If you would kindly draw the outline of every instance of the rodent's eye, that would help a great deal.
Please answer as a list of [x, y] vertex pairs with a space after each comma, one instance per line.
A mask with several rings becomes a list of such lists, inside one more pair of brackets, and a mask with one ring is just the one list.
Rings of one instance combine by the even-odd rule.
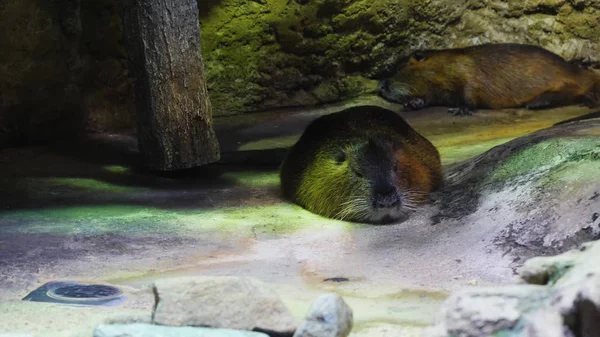
[[337, 164], [341, 164], [345, 161], [346, 161], [347, 156], [345, 152], [341, 149], [337, 151], [336, 152], [334, 155], [334, 160], [335, 160]]
[[352, 169], [353, 172], [357, 177], [362, 178], [363, 176], [358, 170], [354, 169]]
[[413, 53], [413, 57], [416, 61], [421, 62], [426, 60], [426, 57], [424, 53], [420, 51], [417, 51]]
[[394, 171], [398, 171], [398, 167], [397, 163], [394, 163], [393, 168]]

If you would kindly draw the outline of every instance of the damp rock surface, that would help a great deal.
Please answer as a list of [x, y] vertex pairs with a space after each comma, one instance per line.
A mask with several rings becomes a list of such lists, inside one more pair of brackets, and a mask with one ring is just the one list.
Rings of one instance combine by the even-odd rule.
[[495, 336], [499, 335], [528, 337], [545, 336], [572, 336], [591, 337], [600, 335], [600, 266], [597, 261], [600, 251], [600, 241], [585, 243], [576, 249], [557, 256], [547, 257], [538, 257], [528, 260], [520, 271], [523, 279], [543, 284], [535, 285], [529, 284], [490, 288], [473, 289], [461, 291], [453, 295], [445, 302], [437, 316], [435, 325], [425, 331], [424, 337], [438, 337], [457, 336], [472, 337]]
[[153, 315], [154, 324], [174, 326], [206, 326], [216, 328], [251, 330], [257, 329], [282, 333], [293, 333], [297, 326], [297, 322], [288, 309], [281, 301], [276, 293], [263, 282], [253, 278], [233, 277], [186, 277], [178, 278], [157, 280], [154, 285], [154, 290], [156, 298], [156, 305]]
[[219, 329], [188, 327], [172, 327], [140, 323], [135, 324], [113, 325], [99, 325], [94, 331], [93, 337], [269, 337], [265, 334], [256, 332], [242, 331], [227, 329]]
[[352, 310], [345, 302], [342, 297], [336, 294], [326, 294], [321, 296], [314, 302], [310, 308], [306, 318], [297, 329], [293, 336], [296, 337], [345, 337], [349, 335], [353, 325], [353, 315]]

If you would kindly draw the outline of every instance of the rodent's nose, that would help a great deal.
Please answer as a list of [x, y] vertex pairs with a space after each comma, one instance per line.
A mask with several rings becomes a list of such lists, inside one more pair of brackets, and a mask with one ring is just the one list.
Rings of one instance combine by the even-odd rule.
[[397, 206], [400, 202], [400, 200], [399, 196], [393, 188], [391, 189], [385, 193], [379, 193], [375, 195], [374, 202], [374, 208], [385, 208]]
[[381, 91], [389, 91], [390, 84], [390, 80], [388, 79], [384, 79], [379, 81], [378, 86]]

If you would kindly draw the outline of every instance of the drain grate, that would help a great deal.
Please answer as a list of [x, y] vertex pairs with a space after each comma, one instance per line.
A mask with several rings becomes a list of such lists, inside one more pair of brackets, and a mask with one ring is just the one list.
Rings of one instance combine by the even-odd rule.
[[111, 299], [119, 296], [123, 293], [119, 289], [111, 286], [92, 284], [89, 285], [85, 284], [78, 284], [74, 285], [68, 285], [51, 289], [47, 292], [50, 297], [66, 300], [79, 299], [97, 299], [101, 300], [106, 299]]
[[46, 302], [71, 304], [86, 305], [114, 305], [119, 303], [123, 298], [123, 292], [118, 288], [112, 286], [99, 284], [88, 284], [72, 282], [49, 282], [27, 295], [23, 300], [27, 301]]

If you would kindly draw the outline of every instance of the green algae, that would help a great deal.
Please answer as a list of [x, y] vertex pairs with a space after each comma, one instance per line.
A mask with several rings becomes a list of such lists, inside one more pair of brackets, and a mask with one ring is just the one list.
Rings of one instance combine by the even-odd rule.
[[228, 179], [232, 179], [238, 186], [257, 187], [275, 187], [279, 186], [279, 172], [255, 172], [246, 171], [242, 172], [229, 172], [222, 175], [223, 178]]
[[587, 160], [598, 161], [600, 156], [600, 137], [590, 137], [566, 138], [556, 138], [538, 143], [528, 147], [511, 156], [499, 165], [488, 178], [488, 182], [502, 182], [524, 176], [529, 176], [544, 173], [569, 163]]
[[149, 235], [176, 235], [193, 237], [201, 233], [218, 232], [239, 235], [255, 236], [259, 234], [266, 235], [289, 233], [310, 228], [321, 228], [325, 226], [336, 228], [350, 228], [357, 225], [326, 219], [311, 213], [293, 204], [282, 203], [265, 206], [246, 206], [223, 208], [192, 210], [166, 210], [141, 206], [113, 205], [56, 208], [39, 210], [24, 210], [5, 212], [0, 217], [0, 233], [43, 233], [59, 235], [81, 234], [94, 235], [104, 234]]
[[143, 188], [133, 187], [118, 185], [95, 179], [89, 178], [70, 178], [66, 177], [54, 178], [28, 178], [24, 180], [22, 184], [33, 194], [46, 194], [56, 190], [64, 191], [67, 190], [75, 190], [92, 192], [113, 193], [117, 194], [122, 193], [127, 193], [138, 192], [148, 190]]
[[506, 137], [508, 138], [503, 138], [480, 141], [475, 143], [454, 145], [455, 146], [444, 146], [438, 148], [443, 165], [448, 165], [469, 159], [486, 151], [494, 147], [505, 143], [517, 137]]
[[597, 183], [600, 172], [600, 150], [594, 154], [593, 153], [587, 158], [574, 162], [565, 163], [540, 179], [538, 184], [550, 188], [567, 189], [574, 191], [580, 190], [586, 187], [589, 183]]
[[123, 166], [116, 165], [113, 165], [109, 166], [104, 166], [103, 169], [109, 172], [119, 174], [125, 174], [130, 172], [130, 168]]

